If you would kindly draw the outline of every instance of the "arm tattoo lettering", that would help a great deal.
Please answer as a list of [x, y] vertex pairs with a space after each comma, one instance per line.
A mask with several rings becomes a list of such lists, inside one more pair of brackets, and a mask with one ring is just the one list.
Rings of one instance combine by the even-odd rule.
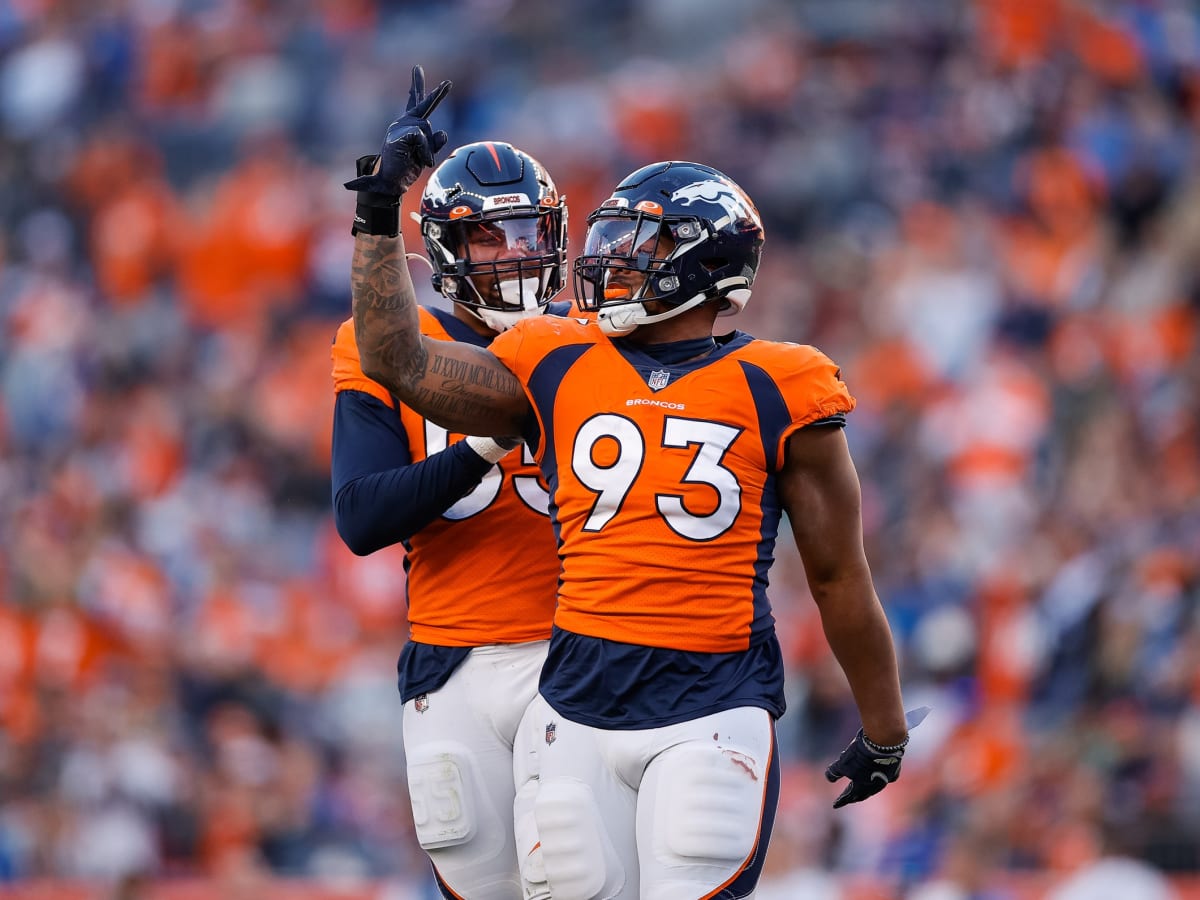
[[516, 434], [529, 408], [520, 383], [497, 359], [476, 347], [422, 338], [415, 292], [400, 239], [361, 235], [356, 237], [352, 269], [352, 291], [355, 334], [364, 373], [387, 388], [417, 412], [443, 426], [463, 433], [505, 435]]

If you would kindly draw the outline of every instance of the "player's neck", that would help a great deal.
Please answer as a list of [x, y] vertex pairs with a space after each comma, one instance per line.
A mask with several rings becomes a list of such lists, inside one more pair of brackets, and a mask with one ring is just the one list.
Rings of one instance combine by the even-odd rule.
[[667, 365], [678, 365], [706, 357], [714, 351], [717, 345], [713, 336], [709, 335], [700, 338], [677, 341], [661, 344], [640, 344], [636, 346], [638, 350], [660, 363]]

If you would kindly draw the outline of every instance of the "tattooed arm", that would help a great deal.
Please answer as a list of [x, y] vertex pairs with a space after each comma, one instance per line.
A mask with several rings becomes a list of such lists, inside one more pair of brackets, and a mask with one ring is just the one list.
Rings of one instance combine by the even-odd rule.
[[461, 433], [484, 436], [518, 436], [531, 409], [516, 378], [491, 353], [471, 345], [427, 339], [420, 334], [417, 305], [399, 226], [399, 208], [403, 197], [449, 139], [445, 131], [434, 131], [428, 118], [451, 89], [451, 81], [443, 81], [427, 96], [423, 68], [417, 64], [413, 69], [406, 110], [389, 127], [379, 154], [358, 159], [358, 176], [344, 186], [359, 193], [354, 225], [355, 247], [352, 268], [353, 315], [361, 367], [366, 375], [383, 385], [418, 413], [442, 426]]
[[420, 334], [415, 291], [407, 266], [402, 238], [358, 234], [355, 238], [352, 278], [354, 328], [364, 374], [380, 383], [420, 414], [451, 431], [486, 436], [516, 436], [532, 410], [517, 378], [490, 351], [464, 343], [431, 339]]

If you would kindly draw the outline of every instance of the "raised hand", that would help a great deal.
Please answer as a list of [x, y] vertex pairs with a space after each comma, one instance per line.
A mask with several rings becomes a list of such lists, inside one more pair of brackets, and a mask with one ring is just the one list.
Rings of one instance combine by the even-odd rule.
[[378, 169], [375, 173], [362, 175], [344, 185], [349, 189], [398, 199], [412, 186], [424, 168], [433, 167], [435, 154], [446, 144], [448, 137], [445, 131], [433, 131], [428, 118], [451, 89], [452, 82], [444, 79], [429, 95], [425, 95], [425, 79], [422, 67], [417, 65], [412, 68], [412, 80], [405, 114], [390, 124], [379, 157]]

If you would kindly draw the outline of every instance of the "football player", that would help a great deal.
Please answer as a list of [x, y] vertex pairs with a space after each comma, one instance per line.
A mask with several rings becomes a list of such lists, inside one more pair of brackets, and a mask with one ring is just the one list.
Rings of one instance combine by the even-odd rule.
[[[546, 477], [562, 567], [553, 634], [531, 720], [541, 773], [534, 812], [548, 881], [555, 898], [748, 897], [755, 888], [769, 841], [780, 784], [774, 722], [784, 711], [782, 661], [766, 591], [781, 515], [786, 511], [827, 636], [859, 707], [863, 728], [826, 776], [850, 779], [835, 806], [868, 798], [896, 779], [908, 736], [891, 633], [875, 591], [862, 543], [859, 483], [842, 428], [854, 404], [835, 364], [814, 347], [762, 341], [740, 332], [714, 337], [715, 318], [740, 311], [749, 300], [765, 235], [758, 211], [738, 185], [709, 166], [671, 160], [642, 167], [625, 178], [590, 217], [585, 249], [575, 263], [576, 302], [596, 319], [530, 318], [497, 337], [488, 351], [423, 336], [400, 240], [387, 234], [359, 234], [353, 264], [354, 319], [363, 369], [406, 401], [450, 429], [525, 439]], [[385, 144], [393, 179], [429, 159], [429, 125], [417, 122], [405, 129], [407, 144]]]
[[[332, 467], [336, 526], [349, 548], [361, 555], [402, 541], [406, 549], [409, 638], [398, 663], [403, 736], [416, 837], [430, 858], [443, 896], [511, 900], [548, 898], [533, 821], [532, 752], [513, 749], [521, 719], [534, 696], [549, 637], [559, 569], [545, 490], [528, 449], [489, 438], [461, 437], [426, 419], [361, 370], [352, 320], [340, 326], [333, 348], [335, 403]], [[566, 277], [566, 206], [547, 171], [529, 154], [503, 142], [480, 142], [457, 148], [430, 176], [420, 202], [419, 220], [437, 291], [452, 301], [451, 311], [419, 309], [420, 329], [429, 337], [483, 348], [498, 334], [526, 317], [567, 311], [568, 303], [551, 303]], [[381, 204], [363, 211], [356, 229], [368, 223], [398, 235], [398, 207]], [[360, 174], [368, 174], [377, 158], [360, 159]]]

